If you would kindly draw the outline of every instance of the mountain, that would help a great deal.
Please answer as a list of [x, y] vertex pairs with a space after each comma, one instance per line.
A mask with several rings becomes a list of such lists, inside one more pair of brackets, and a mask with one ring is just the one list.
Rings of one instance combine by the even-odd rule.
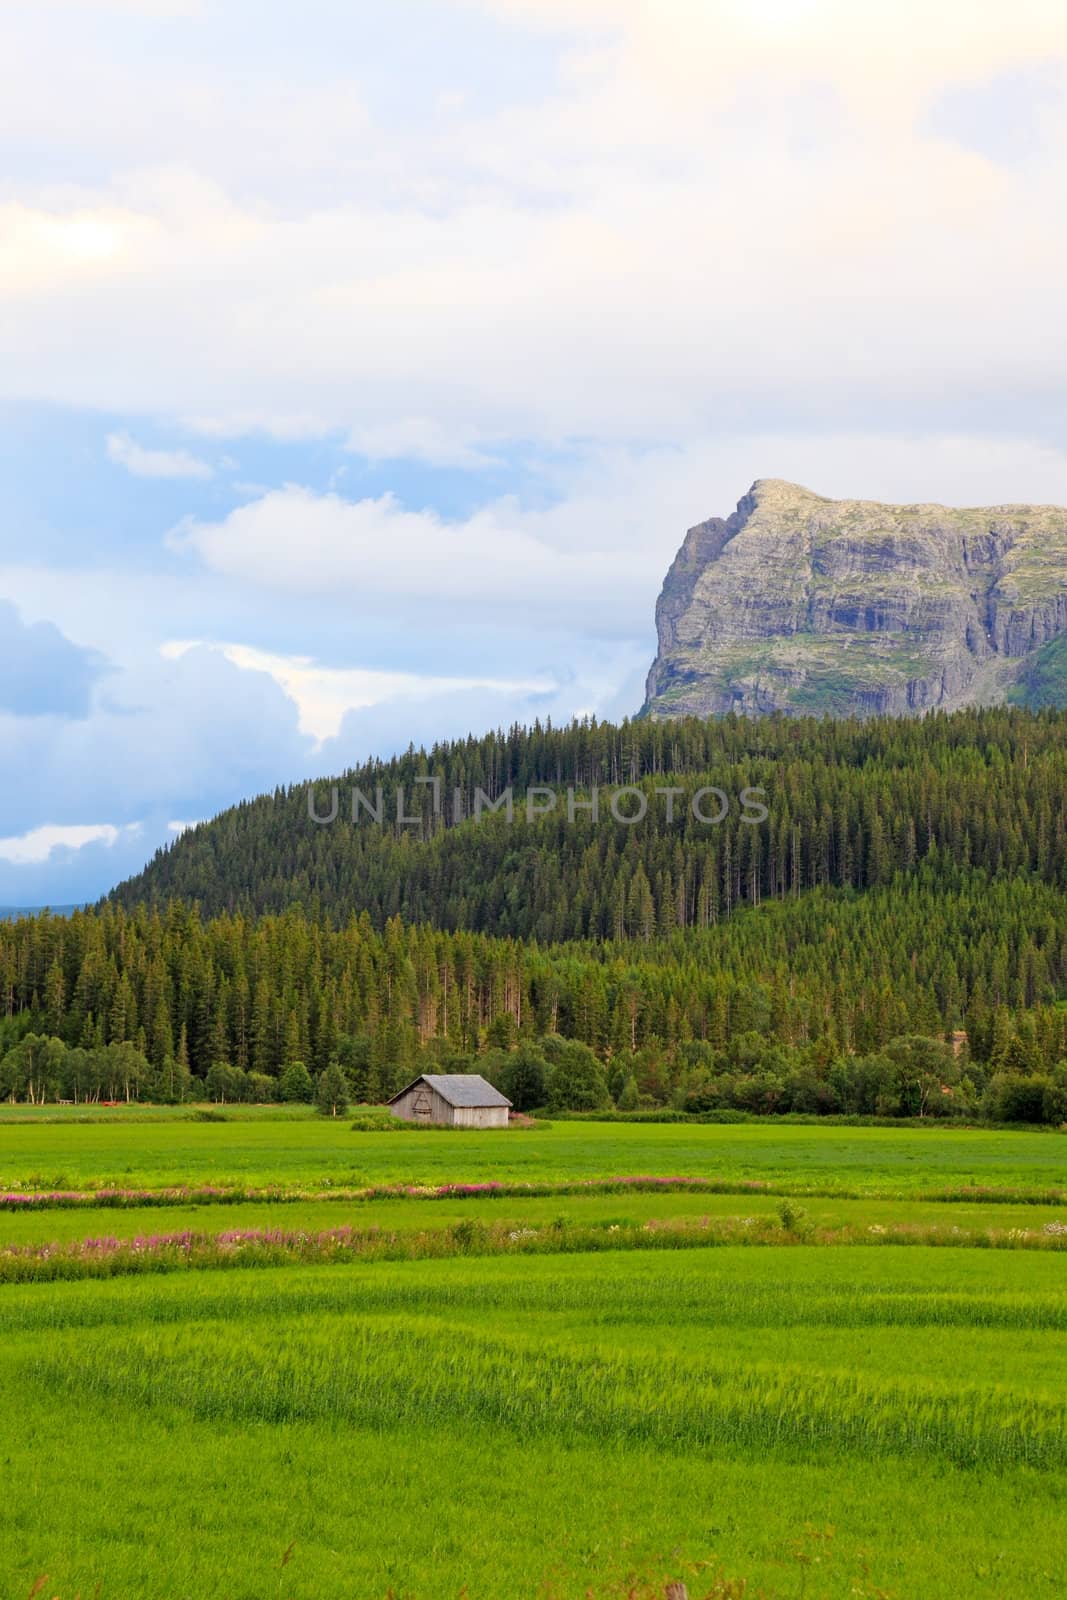
[[1045, 506], [1004, 506], [958, 510], [935, 504], [892, 506], [867, 501], [827, 499], [792, 483], [761, 478], [726, 519], [714, 518], [690, 528], [664, 583], [656, 608], [658, 652], [647, 681], [645, 713], [655, 718], [742, 712], [847, 716], [896, 715], [1008, 702], [1031, 706], [1067, 704], [1067, 510]]

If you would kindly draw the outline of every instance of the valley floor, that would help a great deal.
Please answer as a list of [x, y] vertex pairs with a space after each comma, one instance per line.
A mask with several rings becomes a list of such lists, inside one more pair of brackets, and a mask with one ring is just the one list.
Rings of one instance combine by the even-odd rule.
[[[893, 1129], [567, 1125], [501, 1134], [365, 1133], [311, 1119], [129, 1123], [86, 1125], [26, 1120], [0, 1125], [0, 1448], [6, 1508], [0, 1523], [0, 1594], [142, 1600], [364, 1597], [368, 1600], [570, 1600], [663, 1594], [668, 1579], [684, 1578], [691, 1596], [998, 1598], [1063, 1594], [1067, 1575], [1067, 1144], [1061, 1134]], [[92, 1190], [213, 1184], [215, 1200], [103, 1206]], [[506, 1192], [331, 1197], [332, 1189], [501, 1182]], [[589, 1184], [626, 1174], [703, 1179], [710, 1187]], [[226, 1187], [276, 1188], [274, 1199], [242, 1200]]]

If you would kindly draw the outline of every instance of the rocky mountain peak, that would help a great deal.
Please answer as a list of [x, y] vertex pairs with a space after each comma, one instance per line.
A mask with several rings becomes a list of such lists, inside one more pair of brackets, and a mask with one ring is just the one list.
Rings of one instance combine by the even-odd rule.
[[709, 519], [690, 528], [667, 575], [657, 606], [658, 651], [648, 679], [645, 712], [653, 716], [776, 711], [838, 715], [896, 714], [1014, 700], [1026, 703], [1067, 703], [1067, 509], [1024, 505], [956, 509], [930, 502], [898, 506], [863, 500], [831, 500], [793, 482], [758, 478], [729, 517]]

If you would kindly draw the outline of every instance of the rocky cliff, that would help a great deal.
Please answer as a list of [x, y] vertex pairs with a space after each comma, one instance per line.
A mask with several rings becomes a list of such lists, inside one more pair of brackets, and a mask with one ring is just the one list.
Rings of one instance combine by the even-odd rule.
[[902, 714], [1010, 700], [1026, 703], [1067, 703], [1067, 509], [1025, 505], [959, 510], [935, 504], [892, 506], [857, 500], [833, 501], [781, 480], [758, 480], [731, 516], [691, 527], [667, 576], [657, 606], [658, 652], [647, 681], [645, 712], [655, 717], [727, 712], [849, 715]]

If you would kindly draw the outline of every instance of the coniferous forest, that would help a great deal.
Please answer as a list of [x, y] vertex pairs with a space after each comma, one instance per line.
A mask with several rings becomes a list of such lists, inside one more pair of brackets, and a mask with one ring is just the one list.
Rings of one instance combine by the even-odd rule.
[[[0, 924], [0, 1093], [18, 1098], [309, 1099], [330, 1067], [341, 1068], [352, 1099], [381, 1100], [418, 1071], [479, 1069], [502, 1085], [520, 1109], [991, 1116], [1001, 1120], [1064, 1121], [1067, 1112], [1067, 714], [994, 708], [906, 721], [718, 720], [535, 727], [417, 752], [313, 785], [313, 806], [336, 821], [312, 821], [303, 786], [255, 799], [189, 831], [95, 910]], [[367, 797], [352, 821], [352, 789]]]

